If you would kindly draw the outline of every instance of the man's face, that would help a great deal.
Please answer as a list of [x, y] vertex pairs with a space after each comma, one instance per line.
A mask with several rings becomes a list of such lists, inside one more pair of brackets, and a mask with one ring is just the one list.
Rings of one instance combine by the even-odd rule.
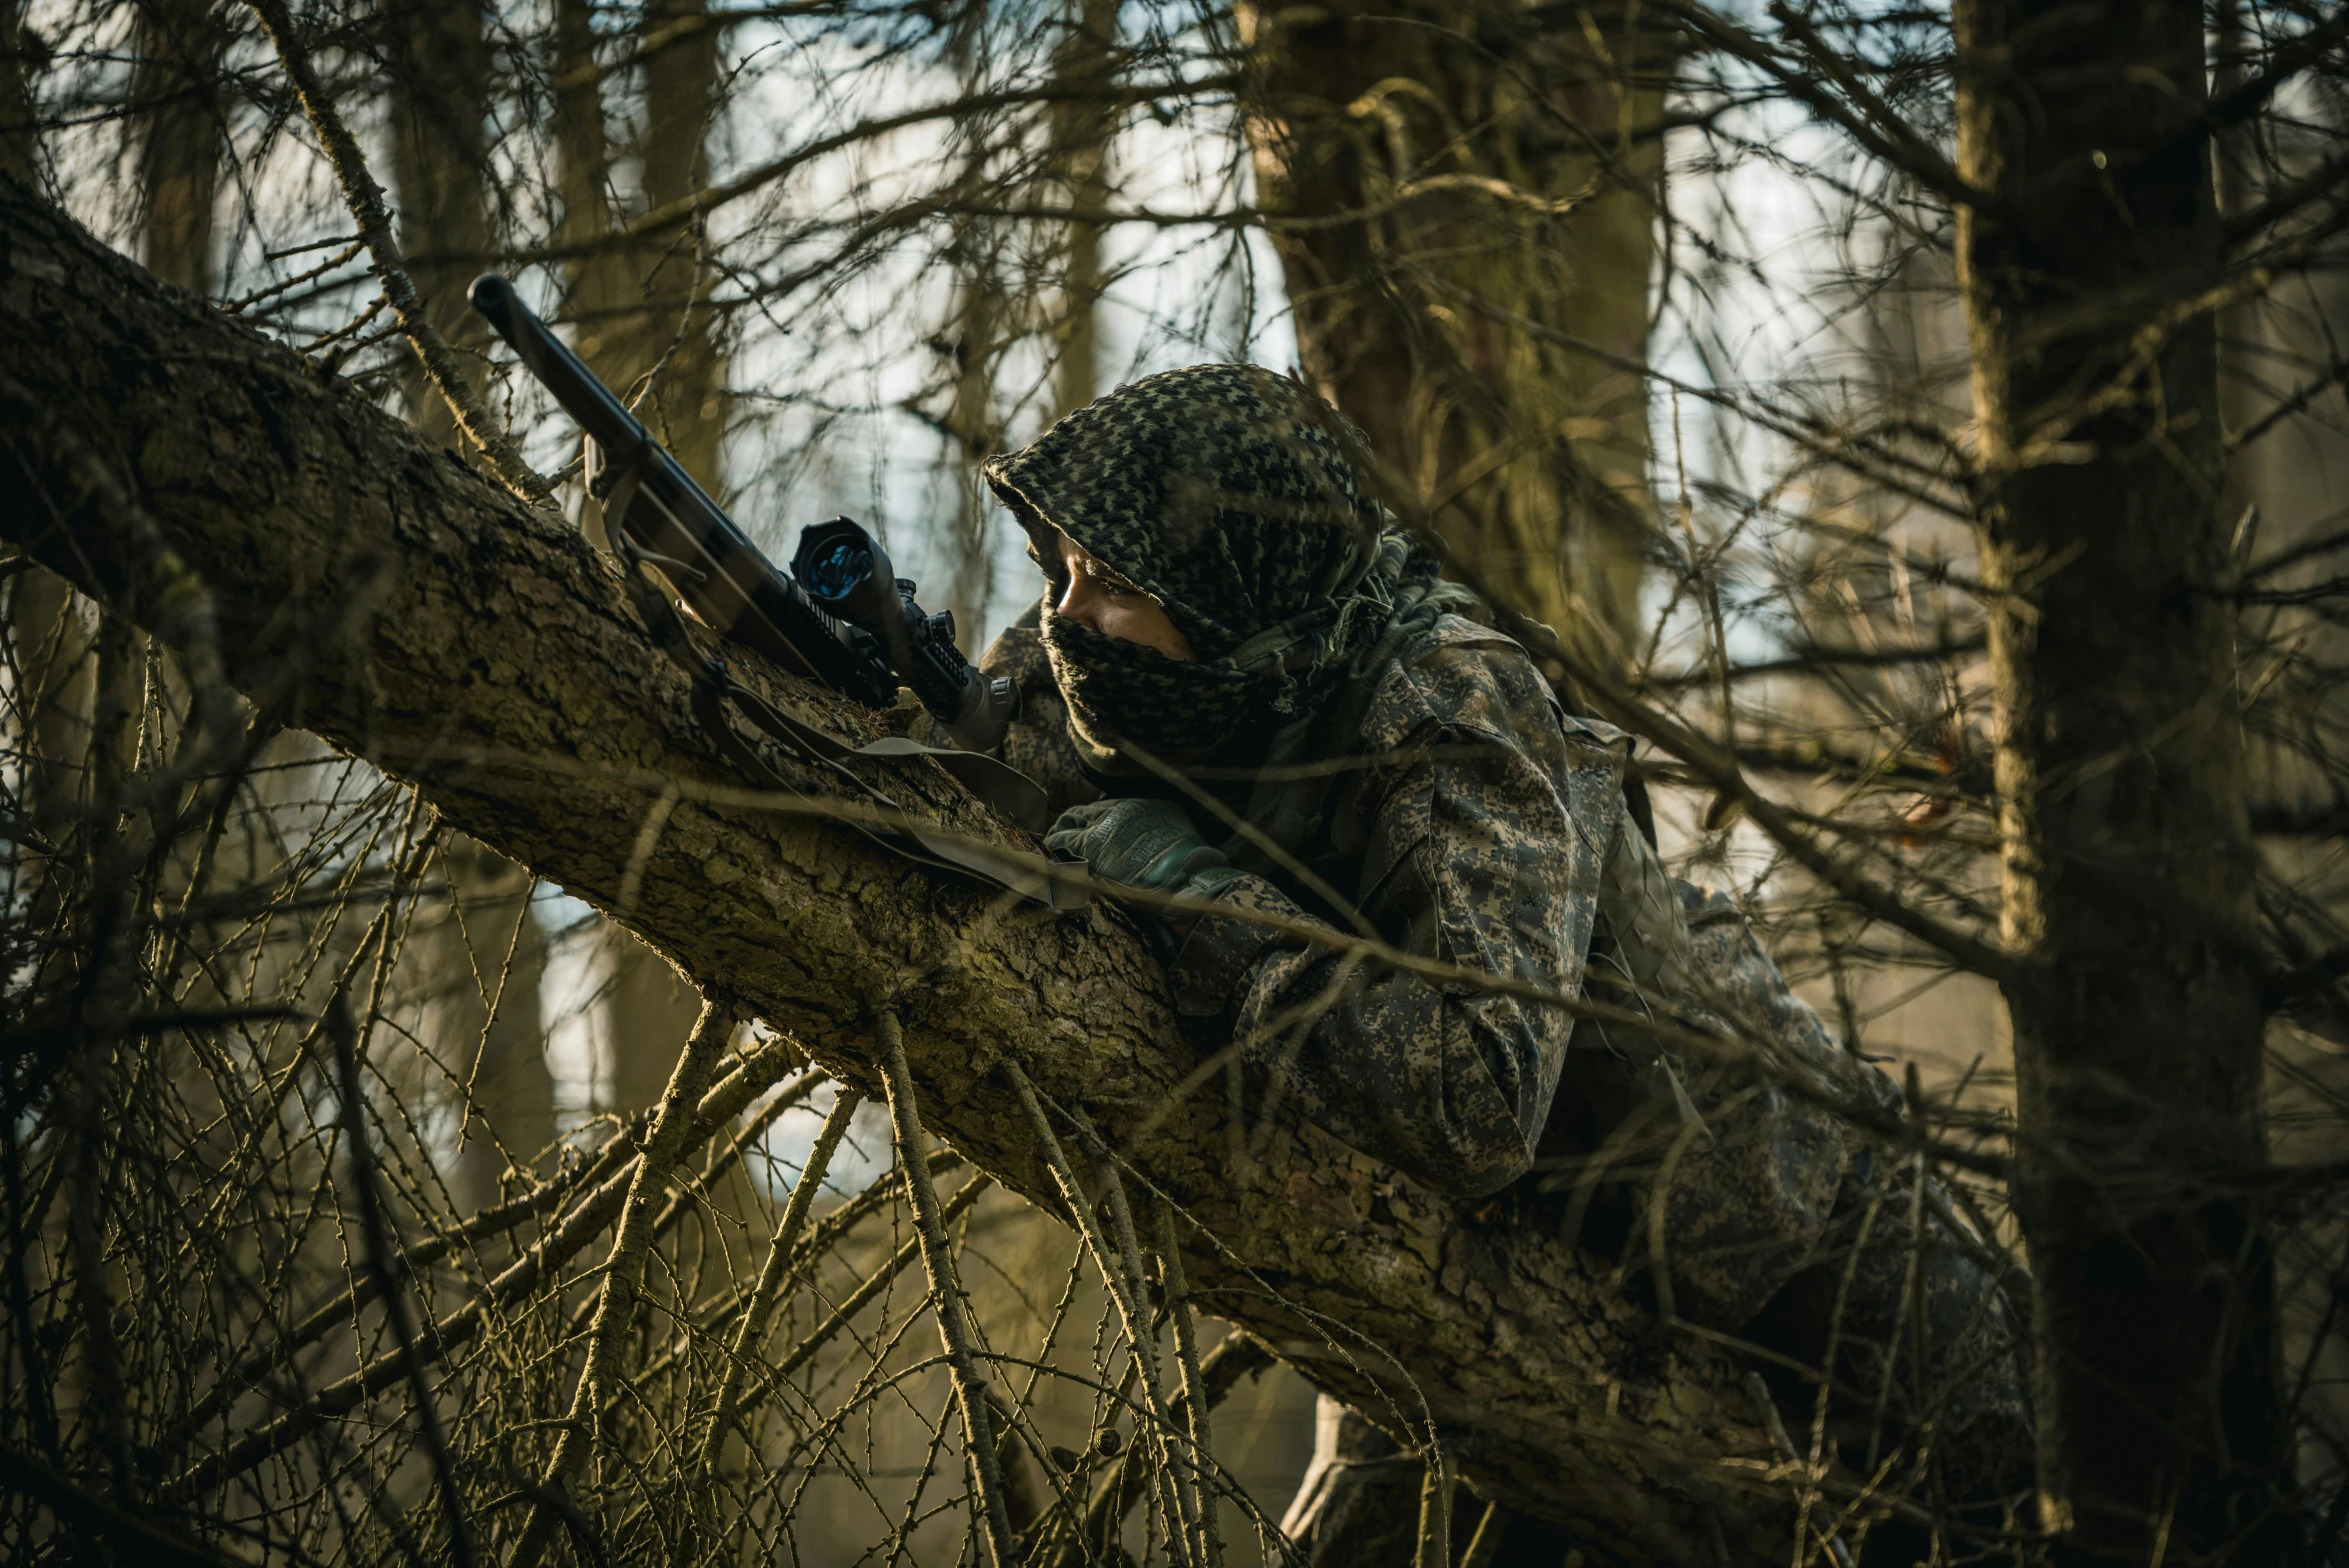
[[1190, 645], [1157, 601], [1097, 560], [1066, 535], [1055, 531], [1052, 539], [1059, 558], [1057, 571], [1049, 574], [1058, 582], [1058, 597], [1053, 606], [1054, 613], [1103, 635], [1143, 645], [1173, 659], [1187, 661], [1195, 657]]

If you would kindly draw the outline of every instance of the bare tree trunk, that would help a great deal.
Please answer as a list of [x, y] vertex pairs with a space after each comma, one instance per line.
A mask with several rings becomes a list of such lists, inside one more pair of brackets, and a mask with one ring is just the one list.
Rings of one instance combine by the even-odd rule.
[[657, 1103], [699, 1012], [700, 997], [661, 956], [623, 928], [611, 924], [603, 930], [602, 961], [604, 965], [603, 1036], [611, 1076], [607, 1103], [622, 1111], [638, 1111]]
[[[722, 497], [727, 361], [707, 295], [714, 275], [702, 267], [698, 230], [688, 228], [644, 245], [633, 258], [630, 340], [620, 367], [631, 384], [649, 374], [654, 379], [638, 413], [705, 488]], [[718, 102], [721, 29], [707, 21], [707, 0], [649, 0], [639, 30], [646, 53], [644, 127], [639, 147], [646, 203], [654, 209], [688, 198], [707, 181], [707, 143]]]
[[136, 58], [130, 100], [138, 114], [139, 159], [143, 204], [143, 256], [150, 270], [166, 280], [203, 294], [211, 290], [214, 203], [220, 177], [224, 130], [217, 94], [227, 33], [219, 7], [207, 0], [146, 0], [135, 12], [133, 52]]
[[470, 838], [454, 834], [441, 851], [442, 871], [452, 896], [426, 954], [435, 997], [436, 1039], [448, 1055], [443, 1062], [467, 1086], [466, 1125], [452, 1183], [459, 1208], [469, 1213], [499, 1202], [509, 1162], [524, 1169], [554, 1141], [553, 1082], [544, 1054], [546, 1033], [541, 998], [547, 955], [547, 940], [527, 905], [533, 880], [525, 870]]
[[[1079, 214], [1104, 212], [1108, 203], [1111, 126], [1105, 104], [1112, 87], [1118, 9], [1113, 0], [1077, 0], [1055, 62], [1055, 86], [1073, 94], [1057, 101], [1051, 122], [1053, 175], [1068, 206]], [[1065, 226], [1060, 330], [1054, 382], [1057, 411], [1064, 414], [1091, 402], [1099, 395], [1099, 348], [1095, 326], [1098, 302], [1105, 282], [1101, 253], [1102, 226], [1081, 218]]]
[[[1059, 265], [1048, 304], [1023, 310], [1019, 285], [1007, 279], [1009, 224], [982, 211], [958, 215], [943, 259], [956, 284], [950, 320], [935, 342], [948, 357], [943, 432], [950, 444], [955, 508], [937, 543], [937, 574], [946, 577], [945, 599], [969, 653], [989, 612], [993, 589], [990, 538], [997, 508], [975, 473], [980, 460], [1002, 448], [1003, 430], [998, 394], [1005, 352], [1027, 331], [1043, 326], [1051, 359], [1054, 417], [1086, 404], [1097, 395], [1095, 307], [1102, 283], [1099, 224], [1078, 219], [1054, 224], [1041, 248]], [[1045, 203], [1098, 213], [1106, 202], [1108, 144], [1113, 130], [1103, 98], [1111, 89], [1116, 8], [1106, 0], [1078, 0], [1051, 21], [1062, 33], [1054, 59], [1039, 182]], [[957, 128], [964, 144], [964, 187], [982, 208], [995, 178], [989, 166], [1000, 154], [1005, 117], [999, 113], [966, 117]], [[983, 52], [982, 15], [973, 11], [959, 24], [950, 47], [970, 93], [982, 87], [973, 63]]]
[[26, 748], [23, 810], [45, 837], [58, 837], [70, 827], [88, 749], [92, 693], [89, 657], [92, 636], [68, 584], [54, 574], [35, 566], [22, 573], [11, 587], [10, 618], [17, 673], [23, 684], [16, 693]]
[[[701, 267], [698, 232], [689, 228], [589, 250], [568, 265], [568, 314], [577, 324], [577, 348], [600, 375], [635, 406], [637, 414], [704, 487], [722, 498], [727, 360], [707, 297], [709, 277]], [[707, 139], [717, 104], [722, 28], [709, 20], [704, 0], [663, 0], [645, 7], [635, 40], [643, 59], [642, 120], [634, 146], [642, 172], [642, 201], [649, 210], [688, 198], [707, 180]], [[558, 0], [553, 9], [552, 48], [561, 240], [568, 246], [589, 246], [613, 234], [615, 211], [593, 7], [587, 0]]]
[[[441, 860], [452, 902], [434, 936], [419, 952], [436, 1047], [465, 1093], [455, 1112], [464, 1129], [454, 1182], [459, 1203], [474, 1209], [498, 1201], [509, 1156], [526, 1163], [553, 1139], [553, 1083], [544, 1059], [545, 1029], [539, 993], [546, 962], [545, 939], [521, 902], [531, 880], [523, 869], [463, 835], [452, 835]], [[384, 0], [403, 241], [420, 260], [410, 269], [431, 318], [454, 346], [485, 344], [485, 331], [464, 293], [493, 237], [487, 200], [485, 136], [492, 79], [485, 13], [476, 0]], [[411, 414], [428, 438], [444, 442], [455, 434], [453, 414], [417, 372], [409, 381]]]
[[2272, 1265], [2246, 1187], [2262, 1165], [2260, 968], [2235, 671], [2213, 323], [2207, 311], [2155, 314], [2215, 282], [2220, 254], [2208, 147], [2197, 117], [2205, 96], [2201, 9], [2172, 0], [1963, 0], [1957, 10], [1960, 169], [1981, 198], [1960, 211], [1959, 258], [1980, 435], [1979, 522], [1999, 730], [1996, 760], [2020, 1123], [2015, 1199], [2036, 1277], [2042, 1521], [2083, 1557], [2188, 1559], [2279, 1560], [2244, 1543], [2263, 1532], [2280, 1462]]
[[[9, 618], [16, 686], [12, 703], [21, 753], [18, 809], [44, 841], [66, 845], [82, 830], [95, 691], [93, 619], [65, 579], [37, 565], [20, 572], [9, 586]], [[14, 872], [12, 894], [23, 901], [21, 915], [7, 934], [6, 955], [12, 969], [29, 961], [52, 967], [64, 963], [70, 946], [64, 930], [76, 893], [73, 851], [47, 855], [35, 844], [18, 842], [8, 846]]]
[[[556, 233], [565, 246], [591, 246], [611, 233], [610, 159], [592, 0], [555, 0], [552, 13], [553, 142], [557, 163], [556, 184], [562, 206]], [[569, 314], [585, 320], [580, 349], [593, 359], [597, 336], [611, 330], [611, 314], [623, 303], [617, 254], [606, 251], [584, 255], [568, 268]]]
[[[487, 338], [486, 329], [468, 305], [464, 293], [493, 241], [483, 177], [491, 63], [479, 0], [384, 0], [384, 34], [393, 101], [394, 166], [403, 245], [414, 258], [409, 270], [431, 320], [465, 361]], [[453, 438], [455, 418], [417, 368], [407, 378], [409, 408], [418, 426], [437, 442]]]
[[956, 281], [953, 317], [943, 338], [950, 381], [945, 420], [954, 508], [941, 522], [933, 546], [938, 564], [931, 575], [945, 577], [946, 600], [967, 653], [978, 653], [970, 644], [985, 621], [992, 590], [989, 534], [994, 509], [977, 478], [977, 463], [1000, 448], [1000, 424], [996, 402], [997, 377], [1005, 344], [1008, 304], [1001, 278], [997, 226], [986, 217], [961, 218], [944, 260]]
[[[20, 573], [8, 589], [8, 612], [18, 690], [15, 699], [25, 747], [22, 812], [47, 834], [54, 835], [62, 824], [61, 810], [72, 789], [63, 771], [68, 754], [79, 755], [74, 739], [59, 732], [59, 716], [71, 709], [55, 690], [63, 673], [81, 665], [87, 638], [77, 617], [68, 625], [73, 590], [60, 578], [36, 566]], [[30, 187], [38, 178], [38, 134], [32, 84], [34, 66], [24, 25], [25, 0], [0, 0], [0, 171]], [[35, 895], [46, 877], [25, 846], [11, 845], [11, 856], [21, 868], [19, 892]], [[29, 918], [24, 929], [37, 932], [46, 922]]]
[[30, 0], [0, 0], [0, 171], [29, 185], [38, 182], [39, 135], [33, 81], [47, 54], [24, 21]]
[[1349, 4], [1298, 12], [1249, 5], [1242, 16], [1261, 103], [1252, 127], [1262, 200], [1274, 219], [1306, 371], [1431, 502], [1454, 501], [1450, 542], [1493, 580], [1522, 583], [1523, 607], [1608, 663], [1619, 663], [1635, 623], [1649, 443], [1643, 378], [1660, 159], [1652, 45], [1634, 27], [1638, 7], [1593, 6], [1560, 23], [1506, 0], [1470, 6]]
[[[647, 414], [679, 460], [706, 486], [716, 491], [722, 479], [725, 358], [716, 346], [711, 311], [694, 299], [697, 261], [687, 234], [672, 249], [604, 250], [575, 264], [571, 278], [573, 313], [584, 319], [582, 345], [603, 375], [632, 395], [657, 366], [659, 375], [640, 413]], [[720, 33], [697, 0], [647, 6], [638, 28], [637, 44], [647, 51], [643, 161], [646, 202], [654, 207], [689, 196], [707, 175], [703, 144], [717, 97]], [[609, 1104], [626, 1111], [656, 1104], [700, 1010], [701, 998], [665, 960], [616, 924], [600, 932], [602, 976], [601, 1035], [609, 1056]], [[585, 0], [558, 0], [555, 10], [555, 57], [563, 237], [577, 244], [611, 233], [610, 156], [597, 70], [592, 6]]]
[[[303, 725], [425, 789], [446, 820], [598, 906], [613, 910], [628, 879], [630, 928], [706, 986], [795, 1036], [820, 1064], [870, 1093], [878, 1087], [870, 1009], [895, 1008], [928, 1124], [982, 1169], [1059, 1211], [1016, 1096], [997, 1067], [1015, 1058], [1042, 1095], [1087, 1110], [1103, 1139], [1218, 1242], [1182, 1259], [1196, 1301], [1244, 1325], [1361, 1408], [1430, 1413], [1478, 1489], [1567, 1529], [1590, 1563], [1697, 1564], [1783, 1560], [1789, 1504], [1731, 1357], [1695, 1337], [1659, 1340], [1652, 1316], [1587, 1269], [1548, 1213], [1483, 1218], [1283, 1117], [1267, 1127], [1253, 1162], [1229, 1167], [1221, 1097], [1181, 1092], [1195, 1064], [1148, 949], [1107, 910], [1052, 921], [889, 855], [821, 814], [843, 788], [833, 774], [775, 757], [799, 804], [744, 788], [604, 561], [579, 536], [434, 454], [411, 430], [239, 323], [163, 290], [22, 188], [0, 180], [0, 385], [39, 399], [108, 459], [213, 600], [231, 678], [264, 695], [290, 684]], [[46, 442], [29, 435], [6, 449], [10, 480], [37, 504], [0, 512], [0, 533], [105, 596], [155, 558]], [[1006, 843], [1009, 831], [926, 763], [876, 775], [898, 805], [943, 830]], [[849, 703], [738, 656], [730, 665], [802, 721], [867, 735], [872, 721]], [[647, 808], [673, 783], [680, 796], [649, 856], [637, 858]], [[201, 408], [203, 441], [156, 441]], [[87, 351], [48, 353], [62, 334]]]

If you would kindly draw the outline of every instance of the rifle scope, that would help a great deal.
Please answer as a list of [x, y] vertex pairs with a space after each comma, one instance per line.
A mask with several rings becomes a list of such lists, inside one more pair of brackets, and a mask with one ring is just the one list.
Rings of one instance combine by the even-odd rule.
[[966, 662], [956, 645], [953, 613], [926, 614], [916, 601], [913, 581], [896, 577], [885, 549], [852, 519], [837, 517], [804, 529], [792, 563], [792, 573], [809, 594], [834, 615], [877, 639], [893, 668], [963, 749], [987, 751], [1000, 741], [1017, 707], [1017, 692], [1009, 678], [989, 678]]

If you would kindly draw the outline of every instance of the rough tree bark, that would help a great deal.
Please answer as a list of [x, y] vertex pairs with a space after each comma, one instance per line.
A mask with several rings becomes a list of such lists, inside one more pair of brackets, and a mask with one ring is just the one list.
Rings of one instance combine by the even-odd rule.
[[[1591, 1562], [1658, 1564], [1765, 1561], [1782, 1544], [1783, 1494], [1760, 1483], [1769, 1449], [1727, 1359], [1702, 1343], [1672, 1338], [1557, 1240], [1545, 1215], [1487, 1222], [1293, 1123], [1278, 1129], [1252, 1168], [1227, 1167], [1219, 1095], [1176, 1095], [1195, 1057], [1174, 1026], [1158, 965], [1110, 908], [1055, 919], [883, 854], [807, 811], [838, 787], [778, 756], [796, 799], [751, 795], [691, 719], [684, 679], [654, 649], [608, 563], [557, 518], [512, 500], [415, 432], [244, 326], [160, 286], [20, 186], [0, 180], [0, 392], [20, 433], [28, 400], [55, 411], [117, 474], [213, 594], [231, 677], [251, 691], [293, 681], [292, 721], [414, 783], [454, 825], [607, 910], [717, 995], [792, 1032], [824, 1066], [877, 1093], [870, 1015], [895, 1010], [930, 1125], [978, 1165], [1039, 1202], [1058, 1207], [998, 1064], [1015, 1058], [1050, 1099], [1088, 1109], [1106, 1138], [1215, 1237], [1183, 1259], [1197, 1305], [1261, 1334], [1310, 1376], [1366, 1410], [1430, 1408], [1471, 1483], [1565, 1529]], [[90, 591], [121, 600], [125, 526], [74, 483], [71, 466], [29, 434], [10, 437], [4, 483], [31, 502], [0, 511], [0, 532]], [[999, 840], [1009, 833], [939, 774], [890, 772], [880, 780], [905, 806], [955, 830]], [[852, 734], [872, 721], [829, 693], [776, 677], [776, 701], [807, 720]], [[672, 784], [680, 793], [636, 875], [627, 870], [650, 815]], [[1323, 1350], [1308, 1311], [1343, 1338], [1346, 1355]]]
[[2036, 1275], [2042, 1520], [2085, 1559], [2188, 1558], [2277, 1561], [2275, 1542], [2252, 1546], [2284, 1462], [2276, 1395], [2273, 1275], [2245, 1185], [2262, 1164], [2260, 963], [2234, 654], [2211, 290], [2221, 274], [2204, 104], [2203, 13], [2177, 0], [1960, 0], [1954, 14], [1959, 68], [1960, 262], [1980, 444], [1979, 523], [1997, 711], [2005, 940], [2021, 976], [2004, 987], [2013, 1022], [2020, 1118], [2015, 1202]]

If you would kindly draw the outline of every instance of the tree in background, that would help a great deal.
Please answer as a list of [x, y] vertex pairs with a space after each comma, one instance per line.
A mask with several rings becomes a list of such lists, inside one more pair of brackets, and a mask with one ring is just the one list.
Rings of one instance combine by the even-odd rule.
[[[396, 183], [401, 242], [420, 258], [413, 277], [431, 323], [442, 335], [467, 348], [471, 374], [489, 335], [465, 302], [465, 290], [494, 243], [488, 189], [489, 109], [493, 96], [493, 62], [486, 31], [487, 9], [476, 0], [385, 0], [380, 27], [392, 99], [392, 173]], [[416, 423], [429, 435], [447, 441], [456, 429], [451, 411], [416, 368], [407, 376], [406, 397]]]
[[1060, 318], [1055, 336], [1053, 404], [1062, 414], [1080, 408], [1100, 394], [1101, 347], [1097, 312], [1107, 281], [1102, 254], [1103, 226], [1096, 215], [1106, 212], [1112, 195], [1111, 145], [1118, 129], [1114, 105], [1118, 62], [1117, 7], [1108, 0], [1076, 0], [1062, 24], [1065, 30], [1054, 59], [1053, 86], [1057, 95], [1048, 120], [1047, 172], [1073, 217], [1059, 230], [1065, 259], [1059, 274]]
[[[580, 348], [704, 487], [723, 498], [726, 364], [700, 224], [689, 217], [650, 226], [631, 221], [624, 237], [615, 231], [621, 220], [675, 212], [707, 183], [708, 148], [721, 108], [719, 72], [723, 25], [699, 0], [668, 0], [641, 8], [616, 66], [603, 65], [592, 6], [566, 0], [555, 7], [552, 64], [561, 236], [566, 248], [569, 291], [586, 334]], [[602, 84], [609, 73], [639, 82], [623, 152], [638, 166], [640, 184], [632, 200], [616, 204]]]
[[[696, 223], [658, 231], [629, 257], [637, 323], [633, 363], [623, 350], [623, 373], [650, 379], [643, 396], [656, 417], [647, 421], [705, 486], [722, 495], [721, 453], [727, 422], [725, 387], [727, 360], [718, 340], [703, 229]], [[643, 78], [643, 120], [637, 143], [646, 209], [654, 213], [689, 200], [708, 180], [708, 147], [720, 106], [720, 25], [701, 0], [658, 0], [642, 12], [637, 49]]]
[[416, 955], [426, 985], [434, 988], [426, 1005], [444, 1066], [457, 1078], [454, 1101], [464, 1125], [456, 1131], [457, 1152], [450, 1175], [453, 1198], [468, 1212], [495, 1207], [505, 1196], [509, 1170], [528, 1175], [556, 1139], [553, 1083], [546, 1061], [542, 993], [547, 963], [547, 939], [528, 907], [536, 879], [467, 837], [452, 836], [439, 855], [446, 896]]
[[134, 70], [129, 97], [142, 122], [138, 138], [144, 260], [155, 274], [199, 294], [209, 294], [212, 285], [215, 199], [223, 166], [226, 116], [216, 97], [228, 34], [221, 9], [203, 0], [158, 0], [135, 10], [133, 34]]
[[[562, 215], [558, 232], [577, 253], [568, 270], [573, 304], [586, 329], [581, 349], [706, 489], [724, 496], [725, 366], [696, 227], [689, 224], [626, 242], [613, 237], [622, 209], [614, 205], [600, 61], [591, 6], [566, 0], [555, 8], [553, 68]], [[642, 171], [641, 211], [658, 212], [686, 200], [705, 183], [708, 144], [719, 110], [720, 25], [697, 0], [645, 6], [624, 42], [642, 86], [632, 150]], [[656, 1103], [694, 1022], [700, 1000], [667, 963], [618, 926], [605, 926], [600, 939], [602, 1045], [609, 1065], [611, 1105], [630, 1111]]]
[[0, 11], [0, 166], [12, 177], [29, 184], [39, 180], [39, 116], [34, 81], [49, 59], [46, 44], [25, 22], [28, 0], [10, 0]]
[[[547, 941], [528, 908], [535, 881], [526, 870], [459, 833], [444, 841], [436, 866], [444, 883], [443, 901], [420, 935], [406, 979], [418, 996], [444, 1076], [429, 1089], [454, 1112], [454, 1193], [474, 1210], [498, 1202], [509, 1166], [527, 1170], [554, 1144], [554, 1089], [544, 1058], [546, 1034], [539, 990], [547, 965]], [[386, 0], [379, 18], [391, 98], [391, 137], [402, 243], [420, 258], [413, 277], [433, 326], [465, 351], [465, 374], [477, 372], [489, 333], [466, 304], [465, 291], [495, 244], [497, 206], [490, 165], [493, 104], [498, 94], [488, 8], [470, 1]], [[429, 439], [453, 441], [457, 423], [443, 396], [412, 363], [403, 382], [411, 417]]]
[[1307, 375], [1364, 426], [1373, 443], [1443, 517], [1447, 542], [1482, 571], [1522, 585], [1525, 609], [1614, 667], [1627, 663], [1636, 640], [1650, 445], [1644, 366], [1659, 213], [1662, 108], [1671, 48], [1639, 6], [1535, 9], [1504, 3], [1464, 8], [1242, 9], [1257, 175], [1286, 275]]
[[2138, 2], [2062, 10], [2003, 0], [1969, 0], [1956, 14], [1958, 269], [1967, 309], [1979, 443], [1970, 477], [1986, 585], [2002, 866], [2002, 982], [2014, 1031], [2021, 1131], [2014, 1201], [2036, 1275], [2042, 1524], [2085, 1560], [2158, 1555], [2165, 1540], [2196, 1557], [2282, 1555], [2274, 1493], [2287, 1477], [2272, 1259], [2251, 1191], [2267, 1161], [2260, 1094], [2265, 1026], [2234, 611], [2212, 291], [2229, 287], [2225, 239], [2216, 213], [2203, 15], [2198, 6]]

